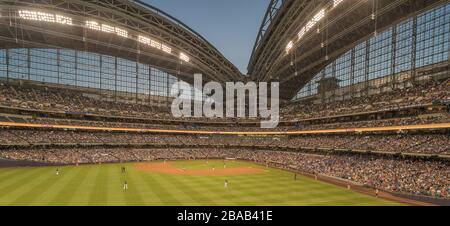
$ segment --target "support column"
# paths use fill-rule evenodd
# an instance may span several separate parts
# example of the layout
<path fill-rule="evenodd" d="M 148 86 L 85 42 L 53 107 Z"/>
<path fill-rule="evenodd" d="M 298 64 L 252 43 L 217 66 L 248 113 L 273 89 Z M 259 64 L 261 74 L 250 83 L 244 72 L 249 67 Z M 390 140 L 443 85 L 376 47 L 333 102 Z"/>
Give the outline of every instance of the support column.
<path fill-rule="evenodd" d="M 117 57 L 113 58 L 115 59 L 114 68 L 115 66 L 114 71 L 114 84 L 115 82 L 114 88 L 115 86 L 114 91 L 114 99 L 116 103 L 117 101 Z"/>
<path fill-rule="evenodd" d="M 369 65 L 370 51 L 370 39 L 366 41 L 366 45 L 365 62 L 365 73 L 364 77 L 366 97 L 367 96 L 369 95 L 369 69 L 370 63 Z"/>
<path fill-rule="evenodd" d="M 397 46 L 397 25 L 395 25 L 394 27 L 393 25 L 392 38 L 392 52 L 391 57 L 392 55 L 391 62 L 391 75 L 392 73 L 391 82 L 391 88 L 394 89 L 396 88 L 397 78 L 396 72 L 395 70 L 396 66 Z"/>
<path fill-rule="evenodd" d="M 308 92 L 309 92 L 308 96 L 312 96 L 312 84 L 310 81 L 308 84 Z"/>
<path fill-rule="evenodd" d="M 75 86 L 78 86 L 78 51 L 75 51 Z"/>
<path fill-rule="evenodd" d="M 61 84 L 60 81 L 60 49 L 57 49 L 57 83 L 60 84 Z"/>
<path fill-rule="evenodd" d="M 336 79 L 337 79 L 336 76 L 336 61 L 337 60 L 333 61 L 332 66 L 332 77 Z M 336 89 L 337 88 L 333 89 L 333 94 L 332 101 L 335 102 L 336 100 Z"/>
<path fill-rule="evenodd" d="M 139 74 L 139 62 L 138 64 L 139 58 L 138 61 L 136 63 L 135 70 L 136 74 L 135 91 L 135 100 L 137 104 L 138 102 L 138 86 L 139 82 L 138 84 Z"/>
<path fill-rule="evenodd" d="M 321 98 L 322 103 L 324 103 L 326 99 L 325 100 L 325 96 L 326 94 L 322 92 L 320 94 L 317 86 L 317 90 L 318 94 L 322 97 Z M 321 79 L 322 81 L 325 77 L 325 74 L 326 68 L 325 68 L 320 72 L 321 74 Z"/>
<path fill-rule="evenodd" d="M 152 75 L 151 70 L 152 70 L 150 66 L 148 69 L 149 74 L 148 79 L 148 90 L 149 92 L 148 97 L 149 95 L 148 99 L 149 105 L 152 106 L 151 99 L 152 101 L 151 82 L 151 77 Z"/>
<path fill-rule="evenodd" d="M 10 54 L 9 49 L 6 49 L 6 72 L 7 84 L 9 81 L 9 70 L 10 58 Z"/>
<path fill-rule="evenodd" d="M 450 46 L 448 50 L 447 48 L 447 68 L 450 64 Z M 448 68 L 447 71 L 447 76 L 450 76 L 450 71 Z M 449 46 L 450 44 L 450 36 L 449 34 L 448 38 Z M 449 27 L 450 25 L 450 24 L 448 25 Z"/>
<path fill-rule="evenodd" d="M 351 64 L 350 81 L 350 89 L 351 98 L 355 97 L 354 96 L 355 84 L 355 53 L 355 48 L 353 48 L 351 54 Z"/>
<path fill-rule="evenodd" d="M 412 53 L 411 60 L 412 58 L 411 67 L 411 79 L 414 84 L 416 80 L 416 66 L 417 42 L 417 17 L 416 15 L 413 19 L 412 45 Z"/>
<path fill-rule="evenodd" d="M 103 55 L 99 55 L 100 60 L 99 64 L 100 64 L 99 68 L 100 67 L 99 71 L 100 81 L 99 87 L 100 93 L 101 98 L 103 99 L 103 91 L 102 87 L 103 89 L 102 84 L 103 84 L 102 82 L 103 62 Z"/>
<path fill-rule="evenodd" d="M 166 98 L 165 103 L 166 101 L 166 107 L 170 106 L 169 105 L 169 91 L 170 93 L 169 86 L 169 74 L 167 73 L 165 73 L 166 77 L 166 85 L 165 83 L 166 87 Z"/>
<path fill-rule="evenodd" d="M 114 101 L 117 102 L 117 57 L 114 57 Z"/>
<path fill-rule="evenodd" d="M 31 78 L 31 59 L 30 48 L 27 48 L 27 73 L 28 79 L 30 82 Z"/>

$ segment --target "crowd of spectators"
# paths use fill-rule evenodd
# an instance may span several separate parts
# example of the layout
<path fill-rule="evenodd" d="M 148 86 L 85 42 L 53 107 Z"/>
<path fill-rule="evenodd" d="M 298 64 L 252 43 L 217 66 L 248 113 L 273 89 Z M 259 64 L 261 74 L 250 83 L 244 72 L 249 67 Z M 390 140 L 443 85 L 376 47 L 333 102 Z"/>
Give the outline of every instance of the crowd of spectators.
<path fill-rule="evenodd" d="M 92 96 L 79 91 L 73 90 L 42 87 L 37 88 L 22 86 L 17 86 L 4 84 L 0 84 L 0 103 L 5 106 L 36 110 L 51 111 L 82 113 L 86 113 L 115 116 L 126 116 L 160 118 L 166 118 L 169 116 L 167 110 L 161 111 L 160 107 L 144 104 L 138 104 L 134 102 L 118 101 L 114 102 Z"/>
<path fill-rule="evenodd" d="M 91 114 L 103 116 L 126 117 L 130 117 L 157 120 L 205 121 L 206 120 L 232 123 L 237 122 L 237 118 L 200 118 L 183 118 L 179 119 L 173 118 L 170 109 L 170 104 L 167 100 L 164 104 L 155 104 L 151 102 L 130 100 L 130 98 L 121 97 L 113 98 L 107 98 L 98 93 L 90 93 L 79 90 L 73 90 L 58 88 L 39 87 L 27 86 L 22 86 L 0 83 L 0 105 L 7 107 L 11 107 L 32 110 L 56 112 L 63 112 L 81 114 Z M 252 121 L 256 122 L 256 119 L 247 119 L 244 121 Z"/>
<path fill-rule="evenodd" d="M 396 134 L 394 135 L 354 135 L 340 136 L 336 135 L 332 136 L 303 136 L 290 139 L 289 144 L 295 147 L 316 148 L 344 149 L 349 150 L 363 150 L 383 152 L 402 153 L 443 154 L 450 155 L 450 135 L 446 134 Z"/>
<path fill-rule="evenodd" d="M 144 123 L 126 122 L 91 120 L 55 118 L 43 117 L 35 117 L 12 115 L 0 117 L 0 122 L 13 122 L 37 124 L 49 126 L 53 125 L 72 126 L 81 126 L 98 127 L 111 128 L 140 129 L 153 129 L 176 130 L 213 131 L 242 132 L 267 131 L 275 131 L 280 132 L 287 131 L 300 130 L 304 131 L 311 130 L 336 129 L 367 128 L 393 126 L 421 125 L 426 124 L 446 123 L 450 121 L 450 114 L 446 113 L 439 113 L 426 116 L 422 116 L 377 120 L 369 120 L 348 122 L 308 124 L 299 123 L 288 125 L 281 125 L 272 129 L 263 129 L 259 127 L 259 123 L 252 126 L 239 126 L 233 123 L 228 126 L 211 124 L 207 125 L 185 124 L 186 123 L 176 124 L 168 124 L 153 122 Z"/>
<path fill-rule="evenodd" d="M 410 193 L 420 195 L 437 196 L 450 198 L 450 166 L 449 162 L 440 162 L 417 160 L 404 160 L 396 159 L 376 158 L 364 155 L 310 155 L 298 153 L 292 153 L 268 151 L 258 152 L 240 152 L 239 158 L 250 160 L 263 163 L 269 162 L 278 165 L 284 165 L 288 168 L 293 169 L 312 174 L 320 174 L 349 180 L 360 184 L 391 191 Z"/>
<path fill-rule="evenodd" d="M 125 132 L 96 132 L 61 130 L 22 130 L 0 129 L 0 142 L 5 145 L 24 144 L 125 144 L 129 144 L 169 146 L 239 146 L 250 147 L 255 146 L 282 147 L 317 149 L 319 148 L 328 149 L 363 150 L 383 152 L 402 153 L 410 153 L 441 154 L 450 155 L 450 135 L 445 133 L 411 134 L 405 133 L 401 134 L 343 135 L 310 135 L 286 137 L 287 136 L 269 137 L 234 136 L 188 135 L 181 135 L 159 134 L 133 132 L 129 133 Z"/>
<path fill-rule="evenodd" d="M 131 117 L 164 120 L 174 120 L 170 113 L 170 110 L 168 106 L 155 105 L 148 103 L 122 99 L 118 100 L 114 99 L 103 98 L 102 95 L 85 93 L 78 90 L 63 89 L 42 87 L 20 86 L 8 84 L 0 84 L 0 105 L 19 108 L 36 110 L 91 114 L 106 116 Z M 388 92 L 374 95 L 358 97 L 354 97 L 348 100 L 337 100 L 323 103 L 307 102 L 293 103 L 281 109 L 282 120 L 300 120 L 377 111 L 400 108 L 411 106 L 430 105 L 435 102 L 446 102 L 450 101 L 450 80 L 441 83 L 433 81 L 430 81 L 424 84 L 418 84 L 408 88 L 398 89 Z M 200 119 L 194 118 L 183 118 L 182 121 L 203 121 L 207 120 L 217 122 L 235 123 L 239 121 L 248 121 L 259 122 L 260 118 L 243 120 L 234 118 L 212 119 L 204 118 Z"/>
<path fill-rule="evenodd" d="M 423 105 L 430 105 L 436 102 L 446 102 L 450 101 L 450 80 L 441 83 L 433 81 L 429 81 L 423 84 L 417 84 L 414 86 L 407 88 L 393 90 L 389 92 L 366 96 L 356 97 L 346 100 L 337 100 L 328 102 L 318 103 L 304 102 L 294 103 L 282 110 L 284 119 L 296 120 L 317 118 L 344 115 L 366 112 L 378 111 L 405 108 L 405 107 Z"/>

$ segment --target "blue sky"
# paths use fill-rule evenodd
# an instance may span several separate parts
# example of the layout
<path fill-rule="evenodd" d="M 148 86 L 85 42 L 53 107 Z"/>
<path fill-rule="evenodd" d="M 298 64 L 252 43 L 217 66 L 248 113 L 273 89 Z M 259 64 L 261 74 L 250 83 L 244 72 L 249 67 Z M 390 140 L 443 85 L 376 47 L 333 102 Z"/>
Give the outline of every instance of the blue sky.
<path fill-rule="evenodd" d="M 221 52 L 226 57 L 244 73 L 246 73 L 248 63 L 257 33 L 266 9 L 270 0 L 143 0 L 143 1 L 162 10 L 181 21 L 203 36 Z"/>

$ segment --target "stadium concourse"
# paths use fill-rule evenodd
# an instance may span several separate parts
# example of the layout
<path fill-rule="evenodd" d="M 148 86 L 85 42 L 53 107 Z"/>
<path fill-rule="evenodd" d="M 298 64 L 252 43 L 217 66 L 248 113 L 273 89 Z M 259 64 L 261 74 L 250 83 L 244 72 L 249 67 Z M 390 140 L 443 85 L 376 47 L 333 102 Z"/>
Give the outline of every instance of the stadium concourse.
<path fill-rule="evenodd" d="M 176 19 L 140 1 L 118 0 L 106 5 L 100 1 L 77 1 L 52 5 L 52 1 L 1 1 L 0 38 L 0 165 L 69 165 L 111 163 L 125 163 L 166 160 L 237 159 L 311 175 L 333 178 L 400 197 L 441 204 L 450 202 L 450 4 L 446 1 L 421 1 L 416 4 L 408 4 L 403 1 L 310 1 L 286 1 L 277 7 L 279 14 L 268 12 L 272 17 L 263 23 L 249 66 L 250 75 L 245 78 L 226 58 L 200 35 Z M 248 81 L 281 82 L 281 121 L 276 129 L 260 129 L 261 118 L 173 118 L 170 110 L 171 104 L 170 87 L 178 81 L 191 88 L 194 73 L 203 73 L 209 82 Z M 359 30 L 337 29 L 332 26 L 351 27 L 359 22 Z M 194 91 L 183 98 L 199 101 Z M 343 12 L 334 20 L 325 22 L 324 18 Z M 293 22 L 300 26 L 283 26 Z M 378 2 L 377 7 L 372 7 L 372 2 Z M 115 20 L 108 20 L 110 13 Z M 361 8 L 370 10 L 349 10 Z"/>

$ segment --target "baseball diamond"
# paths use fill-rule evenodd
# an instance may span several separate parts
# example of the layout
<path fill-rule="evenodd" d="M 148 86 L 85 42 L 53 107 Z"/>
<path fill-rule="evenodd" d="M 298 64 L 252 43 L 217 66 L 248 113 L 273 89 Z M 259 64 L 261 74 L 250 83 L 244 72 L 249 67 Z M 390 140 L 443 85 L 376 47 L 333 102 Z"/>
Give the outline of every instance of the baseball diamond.
<path fill-rule="evenodd" d="M 202 206 L 217 205 L 221 206 L 276 205 L 286 206 L 297 205 L 403 205 L 399 202 L 389 201 L 353 191 L 349 191 L 345 188 L 322 182 L 306 177 L 300 177 L 294 182 L 293 173 L 240 161 L 226 161 L 227 169 L 223 169 L 223 161 L 215 160 L 209 161 L 201 160 L 193 161 L 179 161 L 169 162 L 86 165 L 59 167 L 60 175 L 55 174 L 56 167 L 16 168 L 0 169 L 0 176 L 2 182 L 0 190 L 3 195 L 0 201 L 0 205 L 25 205 L 40 206 L 44 205 L 57 206 L 65 205 L 78 206 L 139 205 Z M 125 179 L 128 183 L 129 189 L 123 191 L 122 186 Z M 124 166 L 128 169 L 126 174 L 121 174 L 120 166 Z M 223 180 L 228 180 L 230 184 L 226 190 L 223 186 Z"/>

